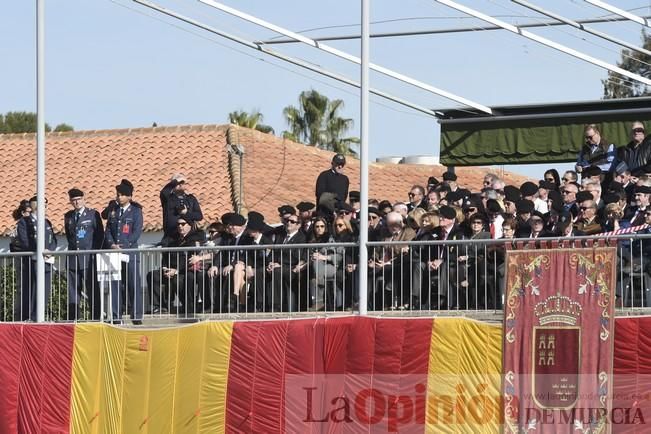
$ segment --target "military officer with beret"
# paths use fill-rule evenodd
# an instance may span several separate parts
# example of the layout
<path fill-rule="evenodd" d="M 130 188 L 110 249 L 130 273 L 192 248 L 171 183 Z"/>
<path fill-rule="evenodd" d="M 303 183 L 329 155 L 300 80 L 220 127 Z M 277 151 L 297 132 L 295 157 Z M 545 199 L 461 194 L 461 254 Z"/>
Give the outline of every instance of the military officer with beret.
<path fill-rule="evenodd" d="M 64 214 L 64 229 L 68 244 L 68 250 L 101 250 L 104 236 L 104 229 L 100 213 L 94 209 L 86 207 L 84 193 L 75 187 L 68 191 L 69 199 L 73 209 Z M 79 254 L 67 257 L 68 313 L 68 320 L 76 320 L 80 318 L 79 301 L 82 291 L 89 296 L 90 309 L 93 320 L 99 320 L 101 315 L 100 290 L 95 278 L 96 272 L 94 255 L 88 254 Z"/>
<path fill-rule="evenodd" d="M 128 249 L 134 249 L 138 247 L 138 242 L 143 230 L 143 219 L 142 206 L 132 200 L 134 187 L 128 180 L 124 179 L 116 187 L 116 204 L 108 212 L 108 219 L 105 231 L 105 244 L 112 250 Z M 143 312 L 143 294 L 140 276 L 140 256 L 136 253 L 127 253 L 128 261 L 122 268 L 122 282 L 115 281 L 111 282 L 113 322 L 120 323 L 122 314 L 122 305 L 126 300 L 126 308 L 131 310 L 131 316 L 135 325 L 141 324 Z"/>

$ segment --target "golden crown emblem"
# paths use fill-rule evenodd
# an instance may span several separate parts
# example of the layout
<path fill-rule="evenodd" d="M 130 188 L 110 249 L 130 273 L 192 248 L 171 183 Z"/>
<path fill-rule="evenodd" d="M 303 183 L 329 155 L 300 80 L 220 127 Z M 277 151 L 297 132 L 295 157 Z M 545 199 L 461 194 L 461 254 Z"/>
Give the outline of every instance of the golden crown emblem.
<path fill-rule="evenodd" d="M 534 312 L 539 321 L 540 325 L 545 325 L 555 323 L 560 323 L 575 326 L 582 311 L 582 307 L 579 303 L 574 301 L 568 297 L 557 294 L 548 297 L 546 300 L 540 302 L 535 305 Z"/>

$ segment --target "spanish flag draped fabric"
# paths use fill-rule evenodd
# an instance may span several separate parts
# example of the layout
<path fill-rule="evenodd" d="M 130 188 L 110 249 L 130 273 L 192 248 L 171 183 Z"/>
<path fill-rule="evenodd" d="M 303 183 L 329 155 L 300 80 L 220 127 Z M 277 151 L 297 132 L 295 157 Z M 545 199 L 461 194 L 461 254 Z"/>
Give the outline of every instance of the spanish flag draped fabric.
<path fill-rule="evenodd" d="M 498 433 L 501 425 L 502 326 L 459 318 L 402 318 L 339 317 L 268 321 L 214 322 L 164 329 L 124 329 L 102 324 L 72 325 L 0 324 L 2 352 L 0 359 L 0 434 L 27 433 L 272 433 L 321 432 Z M 629 409 L 618 432 L 649 432 L 640 421 L 651 420 L 651 375 L 651 318 L 628 318 L 616 320 L 614 371 L 615 394 L 622 390 L 630 399 L 621 402 Z"/>

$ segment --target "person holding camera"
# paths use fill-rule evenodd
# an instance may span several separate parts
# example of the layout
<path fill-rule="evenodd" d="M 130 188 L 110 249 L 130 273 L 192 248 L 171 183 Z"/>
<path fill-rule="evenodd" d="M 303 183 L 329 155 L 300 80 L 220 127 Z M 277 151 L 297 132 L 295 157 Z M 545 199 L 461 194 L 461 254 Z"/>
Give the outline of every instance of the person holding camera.
<path fill-rule="evenodd" d="M 180 217 L 190 224 L 198 222 L 204 218 L 198 201 L 194 195 L 188 193 L 188 184 L 187 179 L 182 173 L 177 173 L 171 179 L 163 188 L 160 193 L 160 197 L 163 214 L 163 223 L 164 239 L 169 239 L 177 236 L 177 223 Z"/>

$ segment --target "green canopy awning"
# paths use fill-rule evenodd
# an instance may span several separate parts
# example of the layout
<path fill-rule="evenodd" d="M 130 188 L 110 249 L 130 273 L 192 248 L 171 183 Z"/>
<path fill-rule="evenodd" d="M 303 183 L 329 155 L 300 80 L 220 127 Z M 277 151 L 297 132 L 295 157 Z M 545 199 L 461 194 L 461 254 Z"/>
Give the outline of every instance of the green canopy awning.
<path fill-rule="evenodd" d="M 440 162 L 445 165 L 468 166 L 476 165 L 546 163 L 575 161 L 578 152 L 584 141 L 584 124 L 597 124 L 606 140 L 618 146 L 626 145 L 630 140 L 630 123 L 637 120 L 647 123 L 651 118 L 651 97 L 556 104 L 495 107 L 493 116 L 471 110 L 437 110 L 441 127 Z"/>

